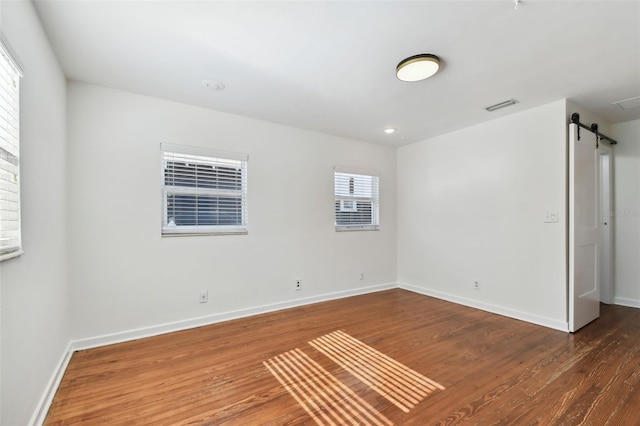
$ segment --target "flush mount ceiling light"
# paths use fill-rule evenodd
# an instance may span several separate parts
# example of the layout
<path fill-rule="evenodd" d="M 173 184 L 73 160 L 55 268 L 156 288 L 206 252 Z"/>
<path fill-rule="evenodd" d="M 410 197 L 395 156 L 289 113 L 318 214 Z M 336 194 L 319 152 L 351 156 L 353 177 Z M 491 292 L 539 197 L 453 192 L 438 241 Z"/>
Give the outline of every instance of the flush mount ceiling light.
<path fill-rule="evenodd" d="M 440 64 L 440 60 L 436 55 L 430 54 L 418 54 L 405 59 L 398 64 L 396 68 L 396 75 L 399 80 L 410 82 L 423 80 L 432 76 L 439 70 Z"/>
<path fill-rule="evenodd" d="M 386 134 L 392 134 L 396 132 L 398 130 L 395 128 L 385 128 L 384 131 Z"/>

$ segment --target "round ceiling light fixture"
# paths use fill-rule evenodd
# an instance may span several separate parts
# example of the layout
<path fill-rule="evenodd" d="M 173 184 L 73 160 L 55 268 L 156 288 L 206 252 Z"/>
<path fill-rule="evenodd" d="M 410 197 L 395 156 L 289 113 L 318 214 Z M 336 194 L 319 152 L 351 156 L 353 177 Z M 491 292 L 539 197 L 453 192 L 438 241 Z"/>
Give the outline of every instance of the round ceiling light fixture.
<path fill-rule="evenodd" d="M 388 127 L 390 128 L 385 128 L 384 131 L 386 134 L 392 134 L 396 132 L 398 130 L 395 128 Z"/>
<path fill-rule="evenodd" d="M 432 76 L 439 70 L 440 64 L 440 60 L 436 55 L 430 54 L 419 54 L 407 58 L 401 61 L 396 68 L 396 75 L 399 80 L 410 82 L 423 80 Z"/>

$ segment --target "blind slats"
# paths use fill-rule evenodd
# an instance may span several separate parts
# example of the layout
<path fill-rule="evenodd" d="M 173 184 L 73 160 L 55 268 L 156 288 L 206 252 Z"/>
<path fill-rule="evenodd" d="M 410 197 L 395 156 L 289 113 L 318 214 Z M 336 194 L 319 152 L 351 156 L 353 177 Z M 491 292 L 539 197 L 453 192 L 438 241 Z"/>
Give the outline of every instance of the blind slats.
<path fill-rule="evenodd" d="M 8 49 L 0 41 L 0 256 L 21 251 L 20 200 L 20 194 L 19 177 L 20 173 L 19 146 L 19 81 L 21 74 L 15 63 L 8 53 Z"/>
<path fill-rule="evenodd" d="M 376 175 L 343 172 L 336 169 L 334 172 L 334 202 L 335 222 L 336 230 L 371 229 L 378 229 L 379 225 L 379 177 Z"/>
<path fill-rule="evenodd" d="M 163 213 L 162 234 L 167 235 L 233 233 L 247 233 L 247 155 L 231 154 L 231 158 L 215 157 L 222 154 L 214 151 L 209 156 L 204 149 L 162 144 Z"/>

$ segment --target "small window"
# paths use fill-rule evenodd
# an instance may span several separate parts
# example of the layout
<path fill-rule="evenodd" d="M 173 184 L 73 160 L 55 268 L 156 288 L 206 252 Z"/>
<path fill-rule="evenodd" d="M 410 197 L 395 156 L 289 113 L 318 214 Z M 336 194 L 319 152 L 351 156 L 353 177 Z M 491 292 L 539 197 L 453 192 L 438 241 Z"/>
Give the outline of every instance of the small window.
<path fill-rule="evenodd" d="M 379 177 L 375 174 L 347 170 L 336 168 L 334 172 L 334 190 L 335 226 L 337 231 L 352 230 L 375 230 L 379 228 Z"/>
<path fill-rule="evenodd" d="M 19 124 L 19 87 L 21 72 L 9 53 L 8 49 L 0 41 L 0 260 L 8 259 L 22 254 L 21 239 L 20 163 Z"/>
<path fill-rule="evenodd" d="M 163 212 L 162 235 L 181 235 L 247 233 L 247 156 L 242 154 L 222 153 L 167 144 L 162 144 L 162 184 Z"/>

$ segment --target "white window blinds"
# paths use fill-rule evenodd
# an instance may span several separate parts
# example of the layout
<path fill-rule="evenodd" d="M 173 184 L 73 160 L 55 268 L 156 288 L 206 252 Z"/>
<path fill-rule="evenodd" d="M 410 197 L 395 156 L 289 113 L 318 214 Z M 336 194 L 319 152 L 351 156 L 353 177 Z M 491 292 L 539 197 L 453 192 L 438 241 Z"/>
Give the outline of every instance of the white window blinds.
<path fill-rule="evenodd" d="M 374 230 L 379 228 L 379 178 L 377 174 L 368 172 L 352 171 L 347 169 L 335 168 L 334 173 L 334 205 L 336 230 Z"/>
<path fill-rule="evenodd" d="M 247 233 L 247 155 L 242 154 L 224 153 L 175 145 L 162 144 L 162 188 L 163 206 L 162 235 L 241 233 Z"/>
<path fill-rule="evenodd" d="M 19 87 L 21 72 L 11 57 L 7 48 L 0 41 L 0 172 L 0 261 L 21 254 L 20 191 L 19 179 L 20 175 L 19 119 Z"/>

